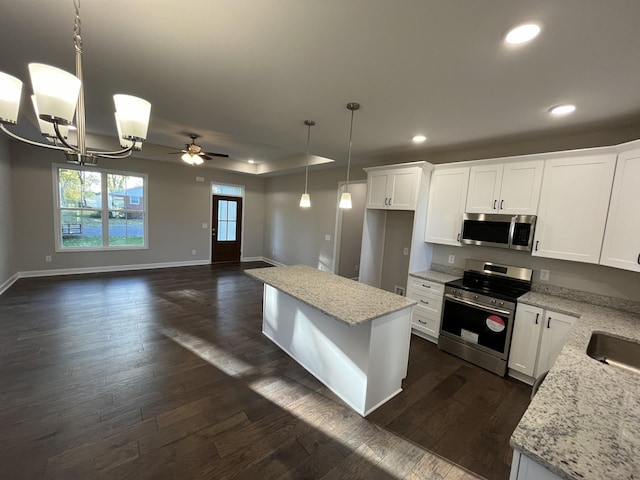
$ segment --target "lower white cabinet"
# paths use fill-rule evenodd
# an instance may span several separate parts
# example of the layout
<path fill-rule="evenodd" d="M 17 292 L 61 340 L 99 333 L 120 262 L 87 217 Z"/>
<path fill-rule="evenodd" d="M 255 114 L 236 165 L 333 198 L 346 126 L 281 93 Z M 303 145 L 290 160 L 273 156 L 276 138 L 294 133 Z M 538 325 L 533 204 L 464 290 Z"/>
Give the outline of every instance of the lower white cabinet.
<path fill-rule="evenodd" d="M 543 466 L 516 450 L 514 450 L 511 467 L 511 471 L 509 480 L 561 480 L 561 477 L 547 469 Z"/>
<path fill-rule="evenodd" d="M 511 346 L 508 364 L 509 369 L 529 377 L 525 379 L 532 383 L 536 378 L 550 369 L 558 356 L 568 337 L 571 327 L 576 322 L 576 317 L 529 305 L 519 303 L 516 310 Z"/>
<path fill-rule="evenodd" d="M 439 333 L 444 291 L 444 285 L 440 283 L 425 280 L 415 277 L 409 276 L 406 296 L 418 302 L 412 309 L 412 321 L 411 325 L 412 329 L 431 341 L 437 341 Z"/>

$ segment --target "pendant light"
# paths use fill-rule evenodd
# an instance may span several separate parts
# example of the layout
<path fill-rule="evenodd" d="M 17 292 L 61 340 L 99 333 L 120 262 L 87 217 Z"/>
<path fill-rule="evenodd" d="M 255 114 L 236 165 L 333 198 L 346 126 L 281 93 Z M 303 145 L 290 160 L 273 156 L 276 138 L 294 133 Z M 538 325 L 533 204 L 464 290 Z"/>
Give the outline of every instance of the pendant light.
<path fill-rule="evenodd" d="M 354 115 L 354 111 L 360 109 L 360 104 L 353 102 L 347 104 L 347 109 L 351 111 L 351 118 L 349 140 L 348 158 L 347 171 L 347 178 L 345 187 L 345 191 L 346 192 L 342 193 L 339 205 L 339 208 L 344 209 L 352 209 L 352 202 L 350 193 L 348 191 L 349 181 L 350 167 L 350 163 L 352 144 L 353 121 Z"/>
<path fill-rule="evenodd" d="M 308 208 L 311 206 L 310 197 L 307 192 L 308 180 L 309 157 L 310 158 L 309 150 L 310 134 L 311 126 L 315 125 L 315 122 L 312 120 L 305 120 L 304 123 L 307 127 L 308 130 L 307 135 L 307 146 L 306 157 L 305 180 L 305 188 L 304 192 L 301 197 L 299 206 L 303 208 Z"/>

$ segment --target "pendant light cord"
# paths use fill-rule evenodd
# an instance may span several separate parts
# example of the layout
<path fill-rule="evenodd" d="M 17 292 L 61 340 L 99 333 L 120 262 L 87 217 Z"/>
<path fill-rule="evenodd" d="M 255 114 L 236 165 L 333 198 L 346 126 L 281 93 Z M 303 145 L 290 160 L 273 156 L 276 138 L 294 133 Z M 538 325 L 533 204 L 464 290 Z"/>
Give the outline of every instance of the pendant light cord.
<path fill-rule="evenodd" d="M 351 111 L 350 132 L 349 137 L 348 160 L 347 169 L 347 178 L 346 182 L 345 189 L 348 189 L 350 172 L 350 164 L 352 145 L 352 137 L 353 127 L 354 111 L 360 109 L 360 104 L 355 102 L 347 104 L 347 108 Z"/>
<path fill-rule="evenodd" d="M 305 121 L 305 123 L 308 127 L 307 141 L 306 158 L 305 180 L 305 188 L 304 193 L 307 194 L 308 178 L 309 156 L 310 133 L 311 127 L 314 123 L 311 121 Z"/>

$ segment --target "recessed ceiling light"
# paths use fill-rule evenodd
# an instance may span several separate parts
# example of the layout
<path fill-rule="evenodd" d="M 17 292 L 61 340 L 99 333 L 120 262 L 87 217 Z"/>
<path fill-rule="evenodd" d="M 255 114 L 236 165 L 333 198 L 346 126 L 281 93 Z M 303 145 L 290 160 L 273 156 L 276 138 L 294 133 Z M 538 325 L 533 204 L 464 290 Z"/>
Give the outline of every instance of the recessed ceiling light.
<path fill-rule="evenodd" d="M 412 139 L 413 142 L 416 143 L 421 143 L 425 141 L 426 141 L 427 137 L 423 135 L 415 135 Z"/>
<path fill-rule="evenodd" d="M 576 106 L 571 104 L 565 104 L 561 105 L 558 105 L 553 107 L 549 109 L 549 113 L 556 116 L 565 115 L 569 114 L 575 111 L 576 110 Z"/>
<path fill-rule="evenodd" d="M 541 30 L 540 26 L 534 23 L 527 23 L 515 27 L 508 32 L 505 38 L 505 42 L 512 45 L 517 45 L 522 44 L 528 42 L 537 37 Z"/>
<path fill-rule="evenodd" d="M 248 163 L 253 164 L 256 162 L 252 159 L 250 159 L 249 158 Z"/>

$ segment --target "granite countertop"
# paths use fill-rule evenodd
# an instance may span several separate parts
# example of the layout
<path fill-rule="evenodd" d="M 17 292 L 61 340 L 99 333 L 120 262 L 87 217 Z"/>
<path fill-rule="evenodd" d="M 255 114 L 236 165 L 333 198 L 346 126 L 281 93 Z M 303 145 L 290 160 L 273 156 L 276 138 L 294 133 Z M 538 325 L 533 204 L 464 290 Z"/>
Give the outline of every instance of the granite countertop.
<path fill-rule="evenodd" d="M 326 314 L 349 325 L 354 326 L 415 305 L 416 301 L 352 280 L 304 265 L 272 267 L 244 270 L 247 274 L 307 304 L 316 308 Z"/>
<path fill-rule="evenodd" d="M 426 280 L 444 284 L 451 281 L 461 278 L 461 275 L 454 275 L 437 271 L 431 270 L 422 271 L 411 273 L 408 275 L 418 278 Z"/>
<path fill-rule="evenodd" d="M 636 479 L 640 477 L 640 375 L 596 361 L 586 355 L 586 349 L 593 331 L 603 331 L 640 342 L 640 313 L 630 313 L 533 292 L 529 292 L 520 298 L 520 302 L 578 316 L 565 346 L 512 435 L 510 445 L 563 478 L 572 479 Z"/>

